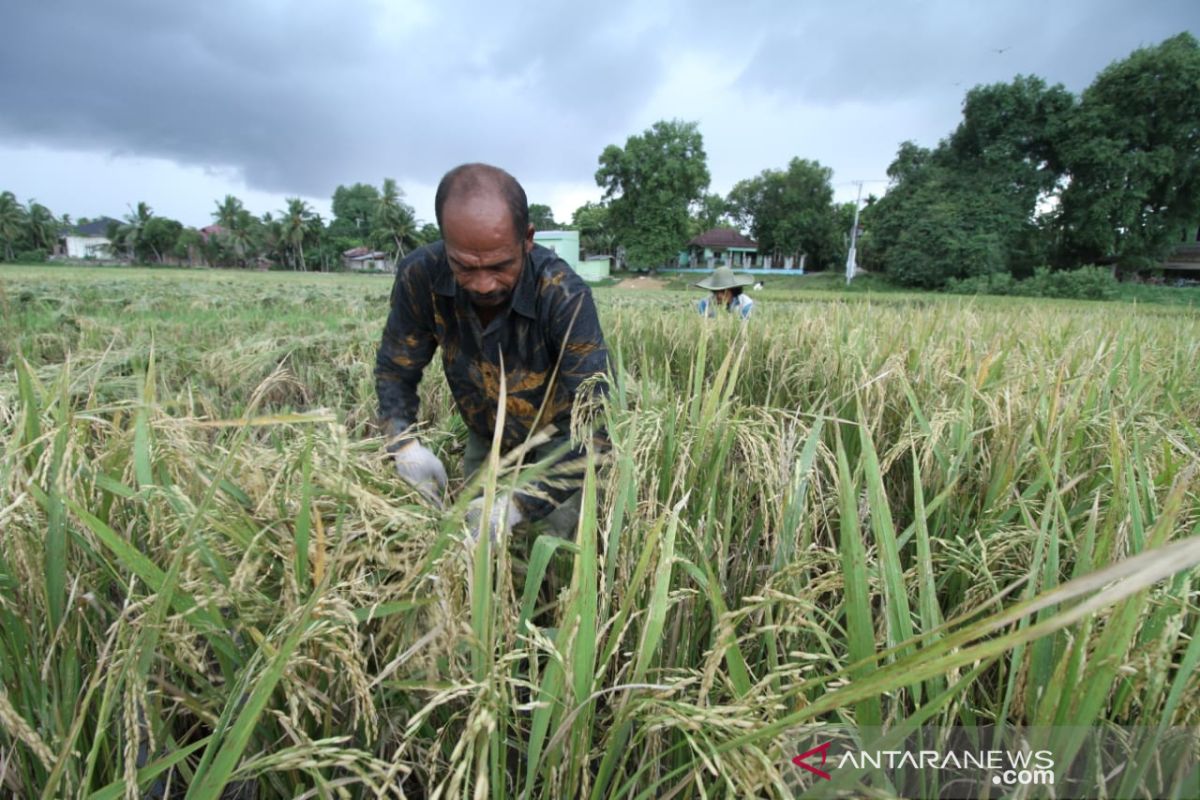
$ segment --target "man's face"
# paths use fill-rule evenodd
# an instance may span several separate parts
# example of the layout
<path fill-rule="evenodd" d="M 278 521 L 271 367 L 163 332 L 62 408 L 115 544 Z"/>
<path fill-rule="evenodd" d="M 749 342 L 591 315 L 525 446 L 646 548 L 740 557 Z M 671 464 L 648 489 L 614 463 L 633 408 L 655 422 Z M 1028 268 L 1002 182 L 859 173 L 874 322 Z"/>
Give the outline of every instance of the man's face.
<path fill-rule="evenodd" d="M 531 225 L 521 238 L 513 230 L 512 217 L 502 197 L 483 196 L 449 201 L 443 211 L 443 236 L 448 261 L 457 284 L 477 308 L 496 309 L 508 303 L 523 269 L 526 254 L 532 250 L 534 229 Z"/>

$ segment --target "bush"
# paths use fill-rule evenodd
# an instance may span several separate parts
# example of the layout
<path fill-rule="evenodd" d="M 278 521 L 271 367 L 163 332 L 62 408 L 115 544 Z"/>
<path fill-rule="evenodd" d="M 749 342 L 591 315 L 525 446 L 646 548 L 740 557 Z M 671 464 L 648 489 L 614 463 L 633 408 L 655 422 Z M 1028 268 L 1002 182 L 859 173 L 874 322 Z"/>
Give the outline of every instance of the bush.
<path fill-rule="evenodd" d="M 1014 287 L 1018 284 L 1009 273 L 994 273 L 962 279 L 951 279 L 947 284 L 946 290 L 953 293 L 966 294 L 980 294 L 1009 295 L 1014 293 Z"/>
<path fill-rule="evenodd" d="M 1103 300 L 1118 298 L 1121 289 L 1109 270 L 1094 266 L 1086 266 L 1075 270 L 1065 271 L 1052 271 L 1047 267 L 1036 268 L 1033 277 L 1017 282 L 1007 273 L 949 281 L 947 291 L 965 294 L 985 294 Z"/>
<path fill-rule="evenodd" d="M 17 252 L 15 260 L 18 263 L 42 263 L 47 261 L 48 254 L 45 249 L 39 248 Z"/>

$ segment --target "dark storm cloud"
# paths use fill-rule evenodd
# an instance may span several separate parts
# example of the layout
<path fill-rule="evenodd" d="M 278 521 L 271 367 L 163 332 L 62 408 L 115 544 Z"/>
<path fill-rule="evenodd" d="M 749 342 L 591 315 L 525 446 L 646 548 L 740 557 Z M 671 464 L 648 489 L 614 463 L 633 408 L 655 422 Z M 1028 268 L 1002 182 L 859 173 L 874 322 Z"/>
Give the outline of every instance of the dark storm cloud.
<path fill-rule="evenodd" d="M 903 138 L 931 139 L 949 132 L 961 98 L 971 86 L 1033 73 L 1079 92 L 1108 62 L 1181 31 L 1200 29 L 1200 3 L 1190 0 L 1059 0 L 876 2 L 719 1 L 442 3 L 413 0 L 151 2 L 143 0 L 9 2 L 0 18 L 0 144 L 159 158 L 243 177 L 252 190 L 327 198 L 336 184 L 390 177 L 429 186 L 450 166 L 470 159 L 497 162 L 528 183 L 590 185 L 600 151 L 664 117 L 696 118 L 719 151 L 710 149 L 713 170 L 745 175 L 830 139 L 820 157 L 833 161 L 877 148 L 877 142 L 795 128 L 811 119 L 828 128 L 843 123 L 824 112 L 850 101 L 888 152 Z M 703 79 L 683 72 L 703 64 Z"/>
<path fill-rule="evenodd" d="M 568 168 L 576 180 L 589 180 L 597 154 L 650 92 L 663 66 L 650 29 L 631 34 L 617 14 L 603 11 L 515 8 L 509 4 L 487 4 L 451 15 L 409 4 L 392 9 L 364 3 L 251 3 L 53 2 L 13 4 L 5 13 L 6 45 L 0 52 L 0 141 L 163 157 L 184 164 L 235 167 L 255 189 L 323 196 L 338 183 L 391 176 L 434 182 L 447 167 L 467 159 L 496 160 L 526 180 L 561 179 Z"/>
<path fill-rule="evenodd" d="M 1200 26 L 1200 5 L 1192 0 L 1157 2 L 1121 0 L 1020 0 L 1016 2 L 924 2 L 811 4 L 780 7 L 778 24 L 764 34 L 738 83 L 742 88 L 820 104 L 851 102 L 877 103 L 941 95 L 962 96 L 972 85 L 1010 80 L 1017 74 L 1035 74 L 1079 92 L 1112 60 L 1124 57 L 1137 46 L 1157 44 L 1165 38 Z"/>

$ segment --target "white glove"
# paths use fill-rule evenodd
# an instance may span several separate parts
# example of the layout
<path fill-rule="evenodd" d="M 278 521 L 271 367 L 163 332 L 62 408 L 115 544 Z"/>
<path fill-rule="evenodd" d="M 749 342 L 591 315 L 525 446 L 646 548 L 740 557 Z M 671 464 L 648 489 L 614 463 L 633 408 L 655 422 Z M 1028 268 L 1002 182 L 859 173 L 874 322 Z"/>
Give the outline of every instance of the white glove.
<path fill-rule="evenodd" d="M 442 493 L 447 485 L 447 474 L 444 466 L 435 454 L 414 439 L 393 453 L 398 475 L 432 501 L 440 505 Z"/>
<path fill-rule="evenodd" d="M 525 518 L 509 493 L 500 492 L 493 499 L 490 517 L 487 523 L 487 530 L 491 542 L 495 543 L 507 536 L 515 525 L 519 524 Z M 480 497 L 471 501 L 467 508 L 466 521 L 468 531 L 473 540 L 477 540 L 481 532 L 481 520 L 483 513 L 484 498 Z"/>

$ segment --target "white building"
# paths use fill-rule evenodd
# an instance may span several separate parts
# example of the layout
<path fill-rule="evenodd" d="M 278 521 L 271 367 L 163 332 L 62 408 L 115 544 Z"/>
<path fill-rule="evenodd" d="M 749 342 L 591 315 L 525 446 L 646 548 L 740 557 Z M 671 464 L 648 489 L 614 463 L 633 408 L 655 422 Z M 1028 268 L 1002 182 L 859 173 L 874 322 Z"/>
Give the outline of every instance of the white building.
<path fill-rule="evenodd" d="M 110 224 L 118 221 L 104 217 L 83 225 L 61 231 L 58 240 L 58 253 L 74 259 L 104 259 L 113 257 L 110 248 L 111 243 L 106 234 Z"/>
<path fill-rule="evenodd" d="M 387 253 L 380 251 L 375 251 L 365 247 L 359 247 L 343 252 L 343 263 L 345 268 L 352 271 L 369 272 L 388 272 L 393 270 L 393 265 Z"/>

